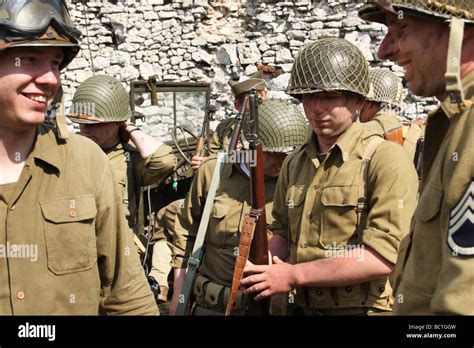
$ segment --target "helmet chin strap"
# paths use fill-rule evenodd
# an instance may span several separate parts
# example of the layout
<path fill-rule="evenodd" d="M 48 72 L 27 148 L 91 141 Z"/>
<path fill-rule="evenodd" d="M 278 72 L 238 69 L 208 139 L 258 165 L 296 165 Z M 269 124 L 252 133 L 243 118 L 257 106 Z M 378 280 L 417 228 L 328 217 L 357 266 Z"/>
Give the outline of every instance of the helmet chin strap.
<path fill-rule="evenodd" d="M 462 44 L 464 32 L 464 21 L 456 17 L 452 17 L 450 25 L 450 34 L 447 61 L 447 68 L 445 76 L 446 84 L 446 90 L 450 99 L 452 104 L 457 103 L 461 112 L 465 109 L 470 102 L 465 100 L 463 91 L 460 70 L 461 72 L 461 58 Z"/>

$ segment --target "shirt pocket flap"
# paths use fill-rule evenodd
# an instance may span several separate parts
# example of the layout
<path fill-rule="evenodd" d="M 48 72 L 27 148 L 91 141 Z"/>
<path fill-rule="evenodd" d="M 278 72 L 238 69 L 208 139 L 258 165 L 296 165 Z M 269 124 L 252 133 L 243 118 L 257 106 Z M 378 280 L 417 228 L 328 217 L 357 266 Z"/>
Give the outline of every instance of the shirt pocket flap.
<path fill-rule="evenodd" d="M 62 197 L 40 202 L 42 212 L 45 219 L 51 222 L 58 223 L 63 223 L 80 221 L 94 219 L 97 213 L 96 203 L 94 197 L 91 193 L 90 195 L 86 195 L 70 197 Z"/>
<path fill-rule="evenodd" d="M 212 217 L 219 219 L 220 219 L 224 217 L 228 214 L 230 207 L 229 205 L 219 201 L 215 201 L 213 206 L 212 213 Z"/>
<path fill-rule="evenodd" d="M 437 215 L 440 209 L 443 196 L 443 190 L 433 185 L 430 184 L 425 187 L 419 199 L 418 207 L 415 212 L 416 218 L 424 222 L 426 222 L 430 220 Z"/>
<path fill-rule="evenodd" d="M 333 186 L 331 187 L 326 187 L 323 189 L 321 201 L 325 206 L 337 206 L 341 207 L 348 206 L 356 206 L 358 198 L 358 186 Z"/>
<path fill-rule="evenodd" d="M 296 185 L 289 187 L 289 188 L 286 195 L 286 205 L 290 208 L 296 207 L 301 205 L 303 202 L 306 196 L 307 186 L 305 185 Z"/>

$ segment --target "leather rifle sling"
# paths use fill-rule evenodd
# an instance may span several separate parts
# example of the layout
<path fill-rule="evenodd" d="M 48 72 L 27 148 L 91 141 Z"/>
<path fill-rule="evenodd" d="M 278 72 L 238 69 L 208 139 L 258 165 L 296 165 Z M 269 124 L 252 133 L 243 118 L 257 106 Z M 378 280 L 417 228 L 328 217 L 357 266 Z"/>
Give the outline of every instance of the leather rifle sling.
<path fill-rule="evenodd" d="M 192 254 L 188 260 L 184 284 L 176 313 L 178 315 L 184 315 L 186 310 L 187 305 L 190 296 L 194 278 L 200 263 L 202 256 L 202 246 L 204 242 L 207 229 L 210 217 L 211 209 L 213 205 L 216 191 L 219 186 L 222 171 L 227 158 L 227 153 L 223 152 L 218 152 L 217 162 L 211 181 L 210 187 L 207 195 L 203 213 L 198 230 L 193 248 Z"/>
<path fill-rule="evenodd" d="M 230 296 L 226 308 L 225 314 L 227 317 L 231 313 L 236 299 L 239 286 L 240 282 L 242 278 L 244 268 L 250 252 L 250 248 L 259 214 L 255 214 L 253 209 L 245 216 L 240 234 L 238 254 L 236 260 L 234 270 Z"/>

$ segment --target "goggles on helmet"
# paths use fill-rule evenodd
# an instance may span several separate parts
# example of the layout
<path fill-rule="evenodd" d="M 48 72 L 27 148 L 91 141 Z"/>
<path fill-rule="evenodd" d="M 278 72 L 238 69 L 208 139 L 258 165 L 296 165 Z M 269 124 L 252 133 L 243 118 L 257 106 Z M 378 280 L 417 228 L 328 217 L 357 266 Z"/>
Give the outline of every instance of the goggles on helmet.
<path fill-rule="evenodd" d="M 66 5 L 63 0 L 0 0 L 0 27 L 3 32 L 2 39 L 8 42 L 22 40 L 27 40 L 34 39 L 44 34 L 49 26 L 53 25 L 58 32 L 70 39 L 73 43 L 78 43 L 81 33 L 74 26 L 69 15 Z"/>

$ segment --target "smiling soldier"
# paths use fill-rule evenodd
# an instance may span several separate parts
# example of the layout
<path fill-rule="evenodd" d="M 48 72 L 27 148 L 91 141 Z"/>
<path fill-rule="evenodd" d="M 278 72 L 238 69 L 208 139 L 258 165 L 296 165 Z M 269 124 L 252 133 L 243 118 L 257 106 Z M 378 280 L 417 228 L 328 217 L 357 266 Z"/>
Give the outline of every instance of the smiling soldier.
<path fill-rule="evenodd" d="M 79 51 L 79 33 L 72 24 L 65 3 L 61 1 L 12 0 L 0 2 L 0 176 L 0 242 L 14 246 L 29 244 L 38 246 L 38 258 L 36 262 L 23 258 L 0 258 L 0 315 L 23 315 L 72 314 L 76 315 L 119 314 L 158 314 L 158 310 L 141 268 L 125 218 L 118 188 L 112 180 L 112 170 L 106 157 L 97 145 L 85 138 L 71 134 L 65 139 L 60 139 L 57 130 L 43 124 L 46 111 L 60 85 L 60 70 L 67 66 Z"/>
<path fill-rule="evenodd" d="M 359 15 L 364 19 L 385 24 L 388 28 L 388 32 L 380 46 L 378 54 L 380 58 L 392 60 L 405 69 L 405 77 L 413 94 L 424 97 L 437 97 L 442 106 L 428 117 L 423 156 L 423 187 L 414 219 L 411 237 L 405 240 L 402 255 L 397 266 L 397 279 L 396 312 L 400 314 L 474 314 L 474 220 L 473 216 L 474 176 L 474 114 L 472 105 L 474 94 L 474 4 L 472 0 L 449 0 L 439 1 L 418 0 L 372 1 L 359 11 Z"/>

